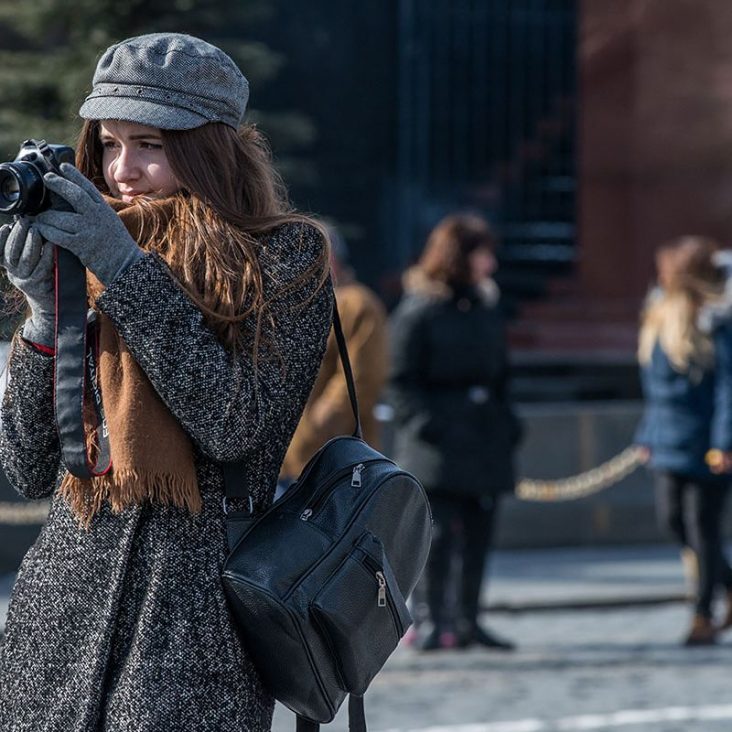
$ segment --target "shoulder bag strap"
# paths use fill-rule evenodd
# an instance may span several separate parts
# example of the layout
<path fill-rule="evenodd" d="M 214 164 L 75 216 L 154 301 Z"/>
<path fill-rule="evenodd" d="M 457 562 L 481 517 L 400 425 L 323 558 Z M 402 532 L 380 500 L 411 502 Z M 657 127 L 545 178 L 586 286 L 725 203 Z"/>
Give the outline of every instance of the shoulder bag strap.
<path fill-rule="evenodd" d="M 359 408 L 355 385 L 350 360 L 338 310 L 337 303 L 334 298 L 333 309 L 333 328 L 335 332 L 340 358 L 342 364 L 355 421 L 354 437 L 362 438 L 362 431 Z"/>

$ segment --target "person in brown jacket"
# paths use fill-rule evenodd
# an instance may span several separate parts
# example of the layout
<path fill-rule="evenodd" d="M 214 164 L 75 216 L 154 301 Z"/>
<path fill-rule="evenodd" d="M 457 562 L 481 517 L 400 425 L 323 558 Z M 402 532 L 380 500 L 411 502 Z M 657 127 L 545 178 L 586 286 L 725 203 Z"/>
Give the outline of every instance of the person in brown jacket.
<path fill-rule="evenodd" d="M 385 385 L 388 373 L 388 338 L 385 307 L 375 293 L 355 279 L 354 270 L 348 265 L 348 252 L 344 240 L 338 232 L 331 228 L 331 269 L 335 284 L 335 293 L 353 372 L 359 403 L 364 441 L 380 450 L 379 426 L 374 416 L 374 407 Z M 354 431 L 354 419 L 334 334 L 331 330 L 320 371 L 280 471 L 280 491 L 297 477 L 311 456 L 329 439 L 337 435 L 350 434 Z"/>

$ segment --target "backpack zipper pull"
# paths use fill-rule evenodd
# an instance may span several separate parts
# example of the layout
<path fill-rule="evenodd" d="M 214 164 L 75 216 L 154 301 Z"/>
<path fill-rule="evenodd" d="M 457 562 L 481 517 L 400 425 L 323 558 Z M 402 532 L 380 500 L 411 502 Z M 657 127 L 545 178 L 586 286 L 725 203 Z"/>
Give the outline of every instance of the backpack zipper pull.
<path fill-rule="evenodd" d="M 360 463 L 353 468 L 351 484 L 352 487 L 361 487 L 362 483 L 361 478 L 361 474 L 364 469 L 364 464 Z"/>
<path fill-rule="evenodd" d="M 311 517 L 313 513 L 312 509 L 308 508 L 301 513 L 300 518 L 303 521 L 308 521 L 310 517 Z"/>
<path fill-rule="evenodd" d="M 378 607 L 386 607 L 386 581 L 383 572 L 377 571 L 375 575 L 379 585 L 377 600 Z"/>

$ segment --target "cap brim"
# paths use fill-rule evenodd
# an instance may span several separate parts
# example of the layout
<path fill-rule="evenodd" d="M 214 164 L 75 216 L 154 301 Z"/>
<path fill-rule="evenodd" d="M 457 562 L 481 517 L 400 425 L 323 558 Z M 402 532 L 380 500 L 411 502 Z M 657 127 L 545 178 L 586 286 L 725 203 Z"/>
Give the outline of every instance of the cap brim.
<path fill-rule="evenodd" d="M 118 120 L 132 122 L 161 129 L 174 130 L 192 129 L 203 125 L 211 121 L 205 117 L 189 110 L 173 107 L 134 97 L 121 97 L 114 95 L 87 99 L 82 105 L 79 111 L 80 116 L 85 119 L 98 120 Z"/>

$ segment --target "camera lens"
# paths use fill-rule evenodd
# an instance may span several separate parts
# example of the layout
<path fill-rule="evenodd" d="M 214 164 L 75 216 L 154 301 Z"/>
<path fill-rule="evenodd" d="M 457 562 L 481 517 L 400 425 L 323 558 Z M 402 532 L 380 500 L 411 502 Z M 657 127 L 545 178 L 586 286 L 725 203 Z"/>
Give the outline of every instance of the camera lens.
<path fill-rule="evenodd" d="M 46 192 L 41 172 L 32 163 L 21 161 L 0 164 L 0 213 L 7 214 L 25 214 L 34 215 L 42 210 L 46 197 Z"/>
<path fill-rule="evenodd" d="M 20 193 L 20 187 L 18 181 L 13 175 L 4 171 L 0 176 L 0 202 L 12 204 L 18 200 Z"/>

